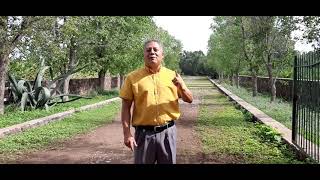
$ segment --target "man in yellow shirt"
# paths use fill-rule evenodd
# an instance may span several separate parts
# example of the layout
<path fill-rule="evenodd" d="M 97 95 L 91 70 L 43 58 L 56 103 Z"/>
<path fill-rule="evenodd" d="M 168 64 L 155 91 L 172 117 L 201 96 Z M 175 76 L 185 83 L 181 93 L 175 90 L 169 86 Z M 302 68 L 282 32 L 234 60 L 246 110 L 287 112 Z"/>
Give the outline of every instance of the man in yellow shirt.
<path fill-rule="evenodd" d="M 162 66 L 161 63 L 163 59 L 163 48 L 160 42 L 156 40 L 149 40 L 144 45 L 144 60 L 145 66 L 128 74 L 120 91 L 120 96 L 122 99 L 122 110 L 121 115 L 124 137 L 124 144 L 134 152 L 134 162 L 137 164 L 152 164 L 157 163 L 176 164 L 176 127 L 174 121 L 178 119 L 180 114 L 178 99 L 180 96 L 186 102 L 192 103 L 193 99 L 192 93 L 187 87 L 179 74 Z M 133 137 L 130 131 L 130 122 L 131 118 L 133 127 L 135 127 L 135 136 Z M 131 116 L 131 107 L 133 105 L 133 110 Z"/>

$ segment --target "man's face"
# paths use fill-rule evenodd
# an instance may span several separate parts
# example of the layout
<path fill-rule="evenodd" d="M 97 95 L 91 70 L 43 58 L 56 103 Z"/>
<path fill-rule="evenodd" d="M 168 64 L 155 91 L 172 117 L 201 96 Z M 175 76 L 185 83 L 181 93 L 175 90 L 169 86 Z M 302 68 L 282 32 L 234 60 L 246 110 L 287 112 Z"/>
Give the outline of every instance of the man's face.
<path fill-rule="evenodd" d="M 163 57 L 163 51 L 160 45 L 156 42 L 151 42 L 147 44 L 144 50 L 144 59 L 146 66 L 151 67 L 157 67 L 161 64 Z"/>

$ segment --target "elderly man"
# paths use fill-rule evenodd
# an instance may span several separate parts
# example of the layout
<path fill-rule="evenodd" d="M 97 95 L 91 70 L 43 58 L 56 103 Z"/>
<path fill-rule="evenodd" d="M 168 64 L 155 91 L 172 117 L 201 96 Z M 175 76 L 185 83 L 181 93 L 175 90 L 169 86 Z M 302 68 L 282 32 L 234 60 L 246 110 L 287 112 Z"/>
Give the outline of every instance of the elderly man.
<path fill-rule="evenodd" d="M 122 99 L 122 110 L 121 115 L 124 137 L 124 144 L 134 152 L 134 162 L 137 164 L 152 164 L 156 163 L 161 164 L 176 164 L 176 138 L 177 136 L 175 122 L 180 116 L 178 99 L 181 98 L 184 102 L 192 103 L 193 99 L 192 93 L 187 87 L 181 77 L 176 72 L 166 68 L 161 65 L 163 58 L 163 48 L 160 42 L 156 40 L 150 40 L 144 43 L 144 67 L 136 70 L 128 74 L 120 91 L 120 96 Z M 132 127 L 135 127 L 135 133 L 134 138 L 130 130 L 130 121 L 132 117 Z M 133 109 L 132 116 L 130 110 L 133 102 Z"/>

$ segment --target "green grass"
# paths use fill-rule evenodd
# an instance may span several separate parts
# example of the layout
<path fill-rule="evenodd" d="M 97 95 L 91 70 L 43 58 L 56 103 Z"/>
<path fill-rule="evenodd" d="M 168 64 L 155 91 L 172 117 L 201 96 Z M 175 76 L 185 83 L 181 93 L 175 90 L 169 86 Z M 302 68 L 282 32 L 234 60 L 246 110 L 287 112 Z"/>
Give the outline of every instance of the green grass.
<path fill-rule="evenodd" d="M 270 103 L 270 96 L 259 94 L 255 97 L 252 97 L 252 92 L 240 87 L 238 88 L 235 87 L 225 83 L 220 84 L 233 93 L 265 113 L 277 121 L 281 123 L 291 130 L 292 126 L 292 103 L 287 102 L 280 99 L 276 99 L 276 102 Z"/>
<path fill-rule="evenodd" d="M 292 103 L 290 102 L 284 101 L 279 98 L 276 99 L 276 102 L 272 103 L 270 103 L 270 96 L 258 93 L 257 97 L 252 97 L 252 91 L 248 91 L 247 89 L 241 87 L 237 88 L 234 86 L 228 85 L 230 84 L 223 83 L 222 85 L 230 91 L 249 103 L 256 107 L 271 117 L 275 120 L 281 123 L 287 127 L 287 128 L 292 129 Z M 312 134 L 309 132 L 302 129 L 300 133 L 307 139 L 318 145 L 320 144 L 314 137 L 319 137 L 319 133 L 318 135 L 316 131 Z M 316 117 L 316 113 L 308 111 L 310 112 L 307 115 L 311 116 L 309 117 L 306 117 L 305 126 L 308 127 L 314 126 L 311 117 Z M 308 121 L 308 118 L 310 118 L 310 121 Z"/>
<path fill-rule="evenodd" d="M 0 117 L 0 128 L 2 128 L 21 123 L 31 120 L 51 115 L 57 113 L 69 110 L 73 108 L 77 108 L 86 105 L 92 104 L 112 98 L 118 96 L 118 92 L 114 91 L 109 91 L 111 92 L 99 92 L 99 94 L 97 93 L 91 95 L 95 96 L 91 99 L 81 99 L 67 103 L 61 103 L 49 108 L 49 112 L 44 109 L 38 109 L 30 111 L 27 111 L 21 112 L 19 108 L 15 108 L 11 105 L 5 108 L 5 114 L 1 116 Z"/>
<path fill-rule="evenodd" d="M 74 136 L 81 133 L 87 132 L 93 129 L 106 123 L 110 123 L 114 119 L 120 108 L 120 102 L 113 102 L 108 105 L 101 108 L 77 113 L 60 121 L 53 122 L 41 127 L 30 129 L 24 132 L 6 137 L 0 140 L 0 157 L 1 161 L 5 161 L 9 159 L 14 159 L 18 155 L 24 153 L 29 152 L 43 148 L 51 145 L 56 142 L 65 140 Z"/>
<path fill-rule="evenodd" d="M 245 116 L 241 111 L 236 109 L 230 101 L 216 89 L 214 88 L 205 90 L 199 89 L 194 91 L 195 94 L 200 94 L 202 97 L 202 102 L 200 105 L 200 110 L 197 125 L 197 130 L 200 136 L 205 154 L 220 158 L 224 158 L 227 163 L 262 164 L 298 164 L 305 163 L 307 162 L 297 160 L 294 154 L 287 146 L 288 145 L 282 143 L 280 139 L 280 135 L 267 126 L 257 123 L 247 121 Z M 198 82 L 195 79 L 193 83 Z"/>

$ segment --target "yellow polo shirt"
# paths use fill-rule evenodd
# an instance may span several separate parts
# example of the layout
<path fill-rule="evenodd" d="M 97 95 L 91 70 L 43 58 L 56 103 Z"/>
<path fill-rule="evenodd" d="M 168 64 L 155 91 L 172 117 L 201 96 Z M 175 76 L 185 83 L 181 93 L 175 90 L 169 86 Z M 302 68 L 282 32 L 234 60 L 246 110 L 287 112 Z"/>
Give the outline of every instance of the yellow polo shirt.
<path fill-rule="evenodd" d="M 134 108 L 132 116 L 132 122 L 133 126 L 144 125 L 160 125 L 164 124 L 168 121 L 178 119 L 180 115 L 180 110 L 179 108 L 177 87 L 172 82 L 175 76 L 175 72 L 171 70 L 164 67 L 161 67 L 159 71 L 153 74 L 147 67 L 143 67 L 128 74 L 122 87 L 120 91 L 120 97 L 129 100 L 133 100 L 134 104 Z"/>

